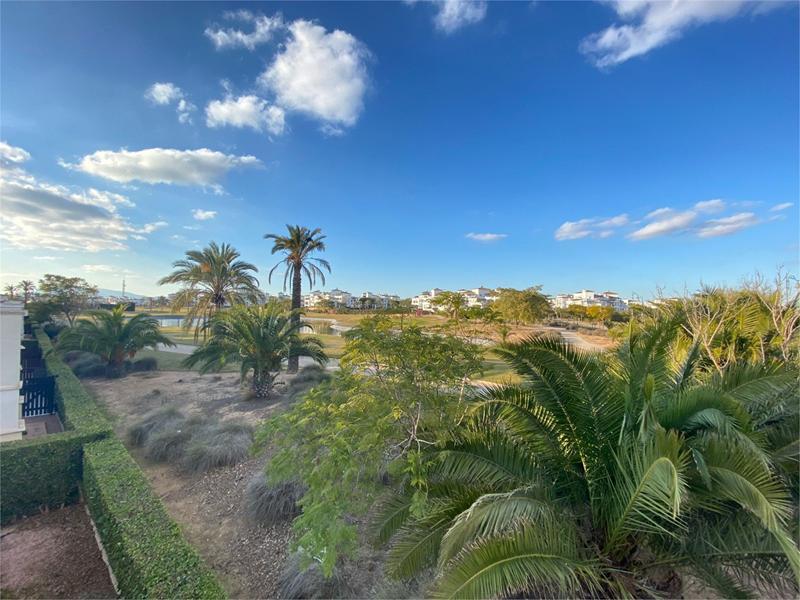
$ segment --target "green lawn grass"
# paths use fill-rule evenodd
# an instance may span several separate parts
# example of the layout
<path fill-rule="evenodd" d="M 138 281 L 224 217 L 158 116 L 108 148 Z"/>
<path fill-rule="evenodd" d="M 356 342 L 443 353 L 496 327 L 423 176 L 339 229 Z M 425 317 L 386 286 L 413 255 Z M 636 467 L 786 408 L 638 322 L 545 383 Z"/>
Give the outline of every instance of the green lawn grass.
<path fill-rule="evenodd" d="M 190 369 L 182 365 L 182 361 L 186 358 L 187 355 L 178 353 L 155 350 L 147 350 L 137 351 L 136 360 L 143 358 L 150 357 L 156 358 L 158 362 L 158 368 L 162 371 L 199 371 L 197 367 Z M 238 372 L 239 368 L 238 364 L 229 364 L 221 371 L 226 372 Z"/>

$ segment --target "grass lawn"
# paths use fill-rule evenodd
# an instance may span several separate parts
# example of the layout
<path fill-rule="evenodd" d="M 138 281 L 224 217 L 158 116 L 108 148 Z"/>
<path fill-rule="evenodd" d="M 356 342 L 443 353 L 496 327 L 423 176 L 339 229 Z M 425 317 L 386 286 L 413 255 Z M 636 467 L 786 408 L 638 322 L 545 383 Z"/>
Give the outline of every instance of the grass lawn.
<path fill-rule="evenodd" d="M 167 336 L 175 343 L 195 345 L 194 330 L 185 330 L 179 326 L 160 327 L 161 333 Z"/>
<path fill-rule="evenodd" d="M 158 368 L 162 371 L 198 371 L 198 368 L 188 369 L 181 364 L 187 355 L 163 351 L 148 350 L 139 351 L 136 355 L 136 359 L 151 357 L 156 358 L 158 362 Z M 238 372 L 239 368 L 237 364 L 231 364 L 222 369 L 223 372 Z"/>
<path fill-rule="evenodd" d="M 324 350 L 329 358 L 335 358 L 337 359 L 341 357 L 344 351 L 345 340 L 342 336 L 323 334 L 301 334 L 302 337 L 311 336 L 316 337 L 322 341 L 324 345 Z"/>
<path fill-rule="evenodd" d="M 483 363 L 484 371 L 483 375 L 475 375 L 476 378 L 494 383 L 519 383 L 523 380 L 503 361 L 496 358 L 486 358 Z"/>

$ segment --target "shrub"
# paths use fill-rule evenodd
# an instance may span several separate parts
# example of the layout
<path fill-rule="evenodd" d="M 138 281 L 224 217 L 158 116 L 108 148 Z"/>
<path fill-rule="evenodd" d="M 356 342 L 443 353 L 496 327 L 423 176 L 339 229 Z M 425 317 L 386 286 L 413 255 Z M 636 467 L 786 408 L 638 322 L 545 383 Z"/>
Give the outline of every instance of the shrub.
<path fill-rule="evenodd" d="M 369 597 L 379 600 L 419 599 L 429 597 L 426 593 L 426 589 L 433 580 L 434 572 L 429 569 L 412 578 L 406 579 L 394 579 L 386 577 L 376 584 L 370 592 Z"/>
<path fill-rule="evenodd" d="M 289 556 L 278 581 L 278 597 L 288 599 L 317 599 L 340 598 L 348 596 L 348 588 L 346 580 L 338 568 L 334 568 L 332 575 L 328 578 L 324 577 L 321 569 L 318 563 L 314 562 L 304 568 L 302 557 L 298 552 Z"/>
<path fill-rule="evenodd" d="M 65 355 L 65 361 L 70 367 L 77 377 L 81 378 L 101 376 L 105 375 L 105 364 L 100 357 L 91 353 L 83 352 L 79 355 L 71 355 L 68 361 Z"/>
<path fill-rule="evenodd" d="M 296 376 L 292 378 L 286 388 L 287 397 L 291 400 L 297 399 L 303 395 L 312 388 L 326 381 L 330 380 L 331 376 L 324 368 L 318 365 L 308 365 L 299 371 Z"/>
<path fill-rule="evenodd" d="M 154 357 L 147 357 L 135 361 L 132 363 L 131 370 L 133 372 L 154 371 L 158 369 L 158 360 Z"/>
<path fill-rule="evenodd" d="M 135 446 L 143 446 L 151 434 L 170 427 L 185 420 L 181 412 L 173 405 L 165 405 L 145 414 L 142 419 L 130 426 L 127 433 L 129 442 Z"/>
<path fill-rule="evenodd" d="M 212 469 L 236 464 L 246 459 L 249 455 L 249 450 L 252 443 L 252 429 L 246 425 L 235 423 L 224 423 L 199 427 L 187 445 L 182 465 L 183 469 L 194 474 L 204 473 Z"/>
<path fill-rule="evenodd" d="M 297 503 L 304 493 L 302 486 L 296 482 L 290 481 L 271 486 L 267 484 L 264 472 L 259 472 L 249 482 L 245 491 L 245 511 L 250 522 L 266 525 L 270 525 L 292 519 L 299 514 L 300 510 Z"/>
<path fill-rule="evenodd" d="M 51 323 L 47 323 L 42 328 L 45 334 L 51 339 L 56 338 L 67 326 L 59 324 Z"/>
<path fill-rule="evenodd" d="M 87 445 L 84 450 L 84 487 L 85 497 L 119 586 L 120 594 L 122 598 L 224 598 L 225 594 L 215 577 L 203 564 L 197 553 L 184 539 L 178 526 L 168 515 L 160 499 L 154 494 L 141 470 L 121 443 L 114 437 Z"/>
<path fill-rule="evenodd" d="M 162 424 L 157 430 L 150 432 L 144 445 L 147 458 L 154 461 L 165 462 L 178 462 L 183 458 L 187 445 L 198 426 L 197 420 L 187 420 L 177 419 Z"/>

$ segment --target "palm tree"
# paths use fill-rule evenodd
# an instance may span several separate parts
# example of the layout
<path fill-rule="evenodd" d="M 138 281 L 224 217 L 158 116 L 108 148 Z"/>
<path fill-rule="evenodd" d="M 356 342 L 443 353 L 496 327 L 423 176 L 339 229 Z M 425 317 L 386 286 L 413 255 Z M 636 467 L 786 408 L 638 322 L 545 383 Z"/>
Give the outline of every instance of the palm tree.
<path fill-rule="evenodd" d="M 159 285 L 178 283 L 184 286 L 173 301 L 173 310 L 189 309 L 184 324 L 185 329 L 195 328 L 195 340 L 199 337 L 200 332 L 205 330 L 206 324 L 213 314 L 225 306 L 260 301 L 264 298 L 258 287 L 259 283 L 253 274 L 259 271 L 253 264 L 239 260 L 240 254 L 236 249 L 225 243 L 218 245 L 213 241 L 201 251 L 193 250 L 186 252 L 186 257 L 173 263 L 174 271 L 159 281 Z"/>
<path fill-rule="evenodd" d="M 139 314 L 127 319 L 124 305 L 120 304 L 110 310 L 99 310 L 91 311 L 88 319 L 81 318 L 71 327 L 60 334 L 58 346 L 60 350 L 80 350 L 97 354 L 107 363 L 110 375 L 117 373 L 126 358 L 132 359 L 138 351 L 147 348 L 156 349 L 159 344 L 170 346 L 174 346 L 173 342 L 161 333 L 158 321 L 146 314 Z"/>
<path fill-rule="evenodd" d="M 7 296 L 11 299 L 14 299 L 16 296 L 17 286 L 14 284 L 9 284 L 4 287 L 4 291 Z"/>
<path fill-rule="evenodd" d="M 395 576 L 406 577 L 431 564 L 438 567 L 432 595 L 443 598 L 538 597 L 630 597 L 680 593 L 680 574 L 688 572 L 726 597 L 742 597 L 764 587 L 780 588 L 797 596 L 800 556 L 790 528 L 796 526 L 796 478 L 798 427 L 797 374 L 774 366 L 737 364 L 721 373 L 698 369 L 699 343 L 682 348 L 674 343 L 676 323 L 668 322 L 629 337 L 615 357 L 581 353 L 559 341 L 538 336 L 504 346 L 498 351 L 524 380 L 523 385 L 483 389 L 453 440 L 429 451 L 426 509 L 412 503 L 419 486 L 406 485 L 386 500 L 375 525 L 379 539 L 392 541 L 388 564 Z M 779 465 L 791 455 L 788 472 Z"/>
<path fill-rule="evenodd" d="M 331 269 L 330 264 L 325 260 L 311 255 L 317 252 L 323 252 L 326 248 L 325 241 L 326 236 L 321 234 L 321 229 L 317 228 L 313 230 L 299 225 L 293 226 L 287 225 L 288 235 L 284 236 L 276 234 L 265 234 L 264 238 L 273 240 L 272 254 L 283 253 L 284 258 L 271 269 L 269 275 L 270 283 L 273 274 L 282 264 L 286 267 L 283 287 L 285 291 L 290 278 L 292 287 L 292 300 L 291 307 L 293 311 L 298 311 L 301 307 L 302 289 L 302 276 L 305 275 L 310 287 L 313 287 L 318 276 L 324 286 L 325 282 L 324 269 L 330 273 Z M 291 357 L 289 363 L 288 372 L 295 373 L 298 369 L 298 357 Z M 293 318 L 295 323 L 299 323 L 301 313 L 295 312 Z"/>
<path fill-rule="evenodd" d="M 19 285 L 23 296 L 24 303 L 27 304 L 31 299 L 35 290 L 35 287 L 33 282 L 29 280 L 22 280 Z"/>
<path fill-rule="evenodd" d="M 263 305 L 245 306 L 239 305 L 213 316 L 210 323 L 210 337 L 189 356 L 185 359 L 184 364 L 190 368 L 200 364 L 200 373 L 217 371 L 230 362 L 240 362 L 240 372 L 242 380 L 252 371 L 252 389 L 257 398 L 269 397 L 283 361 L 306 355 L 322 365 L 327 359 L 319 339 L 310 337 L 300 337 L 299 333 L 304 324 L 298 320 L 298 311 L 285 311 L 276 301 Z"/>

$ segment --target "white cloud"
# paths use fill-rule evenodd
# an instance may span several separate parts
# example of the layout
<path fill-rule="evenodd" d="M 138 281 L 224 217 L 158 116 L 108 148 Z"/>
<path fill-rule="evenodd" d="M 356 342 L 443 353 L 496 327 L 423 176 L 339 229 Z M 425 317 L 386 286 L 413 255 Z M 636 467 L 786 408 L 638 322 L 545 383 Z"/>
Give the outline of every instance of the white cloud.
<path fill-rule="evenodd" d="M 733 234 L 746 228 L 751 227 L 759 223 L 759 221 L 755 214 L 751 212 L 742 212 L 726 217 L 708 221 L 701 226 L 698 232 L 698 236 L 702 238 L 714 237 Z"/>
<path fill-rule="evenodd" d="M 719 199 L 714 199 L 710 200 L 697 202 L 694 206 L 694 209 L 699 212 L 708 213 L 715 213 L 720 212 L 726 208 L 726 204 L 723 200 Z"/>
<path fill-rule="evenodd" d="M 32 259 L 35 260 L 42 260 L 47 261 L 58 260 L 59 258 L 60 257 L 52 256 L 33 256 Z"/>
<path fill-rule="evenodd" d="M 145 93 L 145 97 L 155 104 L 162 105 L 168 105 L 183 98 L 183 91 L 177 86 L 170 82 L 155 82 Z"/>
<path fill-rule="evenodd" d="M 124 196 L 92 189 L 86 190 L 75 190 L 63 186 L 40 181 L 23 170 L 17 168 L 0 170 L 0 195 L 3 199 L 3 209 L 0 213 L 0 237 L 7 245 L 24 249 L 48 248 L 53 250 L 94 252 L 108 250 L 122 250 L 126 248 L 125 240 L 134 235 L 140 235 L 144 230 L 136 227 L 118 212 L 118 208 L 132 205 Z M 35 260 L 54 260 L 52 256 L 38 256 Z"/>
<path fill-rule="evenodd" d="M 477 1 L 471 0 L 442 0 L 434 2 L 438 8 L 437 13 L 434 18 L 434 23 L 437 29 L 446 33 L 452 33 L 465 26 L 477 23 L 483 20 L 487 11 L 487 3 L 482 0 Z"/>
<path fill-rule="evenodd" d="M 607 238 L 612 236 L 617 228 L 625 226 L 629 223 L 629 218 L 627 214 L 621 214 L 616 216 L 608 218 L 589 218 L 576 221 L 566 221 L 555 231 L 555 239 L 560 241 L 578 239 L 589 237 Z"/>
<path fill-rule="evenodd" d="M 196 106 L 190 102 L 181 88 L 170 82 L 156 82 L 145 93 L 145 97 L 154 104 L 159 105 L 168 105 L 175 104 L 179 122 L 184 123 L 191 123 L 191 113 L 196 110 Z"/>
<path fill-rule="evenodd" d="M 762 1 L 754 2 L 742 0 L 611 0 L 606 3 L 611 5 L 624 24 L 614 24 L 602 31 L 588 36 L 581 42 L 580 49 L 598 68 L 609 68 L 646 53 L 678 38 L 689 28 L 716 21 L 722 21 L 746 12 L 753 14 L 763 11 L 777 4 Z"/>
<path fill-rule="evenodd" d="M 651 222 L 629 234 L 629 238 L 635 240 L 641 240 L 684 231 L 693 223 L 697 216 L 696 211 L 690 211 L 677 212 L 668 208 L 662 208 L 648 214 L 646 218 L 652 221 Z"/>
<path fill-rule="evenodd" d="M 774 206 L 770 208 L 770 212 L 778 212 L 786 210 L 790 208 L 794 205 L 792 202 L 784 202 L 786 203 L 781 203 Z"/>
<path fill-rule="evenodd" d="M 281 15 L 277 14 L 273 17 L 268 17 L 264 15 L 255 15 L 246 9 L 232 12 L 225 12 L 224 19 L 253 24 L 253 31 L 248 33 L 238 29 L 230 28 L 225 29 L 221 28 L 214 29 L 210 27 L 205 30 L 205 34 L 212 42 L 217 50 L 242 47 L 252 51 L 259 45 L 270 41 L 275 33 L 284 28 L 284 24 Z"/>
<path fill-rule="evenodd" d="M 132 181 L 139 181 L 150 184 L 163 184 L 190 185 L 208 187 L 221 192 L 219 182 L 230 170 L 241 167 L 260 166 L 260 162 L 256 157 L 248 155 L 244 156 L 229 155 L 205 148 L 194 150 L 183 150 L 159 148 L 152 148 L 136 151 L 122 149 L 118 151 L 103 150 L 84 156 L 77 164 L 61 163 L 65 167 L 81 171 L 119 183 L 128 183 Z"/>
<path fill-rule="evenodd" d="M 285 113 L 283 109 L 277 106 L 272 106 L 266 101 L 254 95 L 246 95 L 236 98 L 229 96 L 222 100 L 215 100 L 209 103 L 205 109 L 207 126 L 213 128 L 225 126 L 230 126 L 238 128 L 248 127 L 258 131 L 265 130 L 274 135 L 279 135 L 283 133 L 285 128 Z"/>
<path fill-rule="evenodd" d="M 507 234 L 497 233 L 471 233 L 466 234 L 466 238 L 476 241 L 486 243 L 495 242 L 504 239 L 509 236 Z"/>
<path fill-rule="evenodd" d="M 0 162 L 11 163 L 21 163 L 30 159 L 30 154 L 22 148 L 13 146 L 4 141 L 0 141 Z"/>
<path fill-rule="evenodd" d="M 370 55 L 365 46 L 351 34 L 340 30 L 329 32 L 322 26 L 303 20 L 296 20 L 289 27 L 290 38 L 285 46 L 259 78 L 260 85 L 275 94 L 277 104 L 285 109 L 304 113 L 338 129 L 355 124 L 363 108 L 363 98 L 368 86 L 368 78 L 366 64 Z"/>
<path fill-rule="evenodd" d="M 168 223 L 164 221 L 156 221 L 158 222 L 149 223 L 144 225 L 138 233 L 144 233 L 148 234 L 168 226 Z"/>
<path fill-rule="evenodd" d="M 113 266 L 102 264 L 83 264 L 82 267 L 84 271 L 92 273 L 101 272 L 111 272 L 115 270 Z"/>
<path fill-rule="evenodd" d="M 199 209 L 194 209 L 191 211 L 194 219 L 202 221 L 212 219 L 216 217 L 218 211 L 214 211 Z"/>

